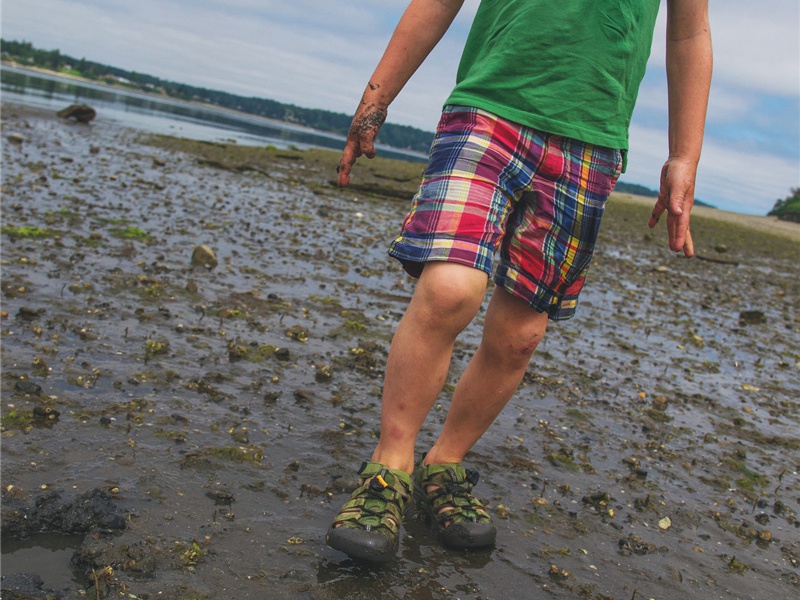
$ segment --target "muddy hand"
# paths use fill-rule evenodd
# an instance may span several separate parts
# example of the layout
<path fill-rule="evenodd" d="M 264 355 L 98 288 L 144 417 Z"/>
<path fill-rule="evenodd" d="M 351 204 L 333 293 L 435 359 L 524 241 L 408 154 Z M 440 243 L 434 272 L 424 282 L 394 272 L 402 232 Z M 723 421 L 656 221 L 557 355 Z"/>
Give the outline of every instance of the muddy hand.
<path fill-rule="evenodd" d="M 362 105 L 352 121 L 348 134 L 344 150 L 337 169 L 339 186 L 343 187 L 349 184 L 351 170 L 357 159 L 362 155 L 368 158 L 374 158 L 376 154 L 374 140 L 386 118 L 387 110 L 371 105 L 366 106 Z"/>

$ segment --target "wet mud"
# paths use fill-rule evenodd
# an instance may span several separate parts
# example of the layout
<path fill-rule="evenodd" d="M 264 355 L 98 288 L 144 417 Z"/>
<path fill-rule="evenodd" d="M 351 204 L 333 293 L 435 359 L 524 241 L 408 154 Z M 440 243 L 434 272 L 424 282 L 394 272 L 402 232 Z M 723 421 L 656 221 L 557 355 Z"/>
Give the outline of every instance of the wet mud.
<path fill-rule="evenodd" d="M 667 250 L 663 232 L 646 229 L 649 207 L 619 198 L 610 202 L 601 240 L 576 319 L 551 325 L 516 396 L 466 461 L 482 475 L 476 491 L 490 506 L 499 530 L 495 549 L 467 553 L 441 549 L 421 516 L 409 518 L 397 560 L 379 568 L 357 563 L 324 545 L 324 533 L 377 440 L 382 375 L 391 336 L 415 285 L 385 253 L 403 217 L 422 165 L 377 159 L 358 163 L 349 189 L 337 189 L 335 152 L 261 149 L 144 136 L 98 118 L 87 126 L 27 108 L 5 105 L 2 127 L 2 546 L 41 535 L 70 537 L 73 581 L 53 587 L 43 572 L 3 572 L 2 598 L 301 598 L 496 599 L 529 597 L 605 599 L 790 598 L 800 590 L 800 314 L 800 242 L 712 218 L 695 218 L 692 230 L 701 259 L 685 260 Z M 481 314 L 457 342 L 450 377 L 419 438 L 420 452 L 431 443 L 447 409 L 449 394 L 480 336 Z"/>

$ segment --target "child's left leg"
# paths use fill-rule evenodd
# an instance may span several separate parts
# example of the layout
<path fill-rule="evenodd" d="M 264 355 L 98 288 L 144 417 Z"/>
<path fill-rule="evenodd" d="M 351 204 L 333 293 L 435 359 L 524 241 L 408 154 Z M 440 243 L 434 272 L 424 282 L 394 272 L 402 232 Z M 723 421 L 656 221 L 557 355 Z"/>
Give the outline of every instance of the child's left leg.
<path fill-rule="evenodd" d="M 530 308 L 524 301 L 512 296 L 502 288 L 496 288 L 487 309 L 482 340 L 476 352 L 458 383 L 454 392 L 448 416 L 438 439 L 425 458 L 426 464 L 443 463 L 460 463 L 468 451 L 480 438 L 510 400 L 525 373 L 530 360 L 538 344 L 544 336 L 548 321 L 548 315 Z"/>

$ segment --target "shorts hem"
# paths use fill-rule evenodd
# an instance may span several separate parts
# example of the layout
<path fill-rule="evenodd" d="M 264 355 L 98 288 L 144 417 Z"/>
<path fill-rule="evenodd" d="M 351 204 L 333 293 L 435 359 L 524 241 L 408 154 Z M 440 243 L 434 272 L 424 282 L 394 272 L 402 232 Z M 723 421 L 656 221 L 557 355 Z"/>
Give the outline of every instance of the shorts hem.
<path fill-rule="evenodd" d="M 493 280 L 496 285 L 515 297 L 524 301 L 533 309 L 547 314 L 549 319 L 555 321 L 569 320 L 575 316 L 578 304 L 578 296 L 572 296 L 567 298 L 549 288 L 544 287 L 538 282 L 532 280 L 524 274 L 506 265 L 499 265 L 497 271 L 494 275 Z M 513 272 L 514 276 L 509 275 Z"/>
<path fill-rule="evenodd" d="M 489 278 L 492 274 L 492 264 L 478 265 L 471 258 L 453 255 L 452 248 L 443 248 L 439 251 L 425 247 L 424 251 L 418 246 L 401 239 L 392 243 L 388 251 L 389 256 L 399 261 L 406 272 L 414 278 L 419 278 L 425 264 L 429 262 L 447 262 L 472 267 L 485 273 Z"/>

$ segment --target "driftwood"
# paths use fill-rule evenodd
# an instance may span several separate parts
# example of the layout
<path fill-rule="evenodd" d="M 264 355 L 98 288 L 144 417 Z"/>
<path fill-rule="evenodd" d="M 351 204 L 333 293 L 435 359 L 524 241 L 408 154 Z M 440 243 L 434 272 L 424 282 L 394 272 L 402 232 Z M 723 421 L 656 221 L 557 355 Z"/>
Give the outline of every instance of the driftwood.
<path fill-rule="evenodd" d="M 694 258 L 704 261 L 721 264 L 736 266 L 740 265 L 739 261 L 729 259 L 725 259 L 706 256 L 696 254 Z"/>

